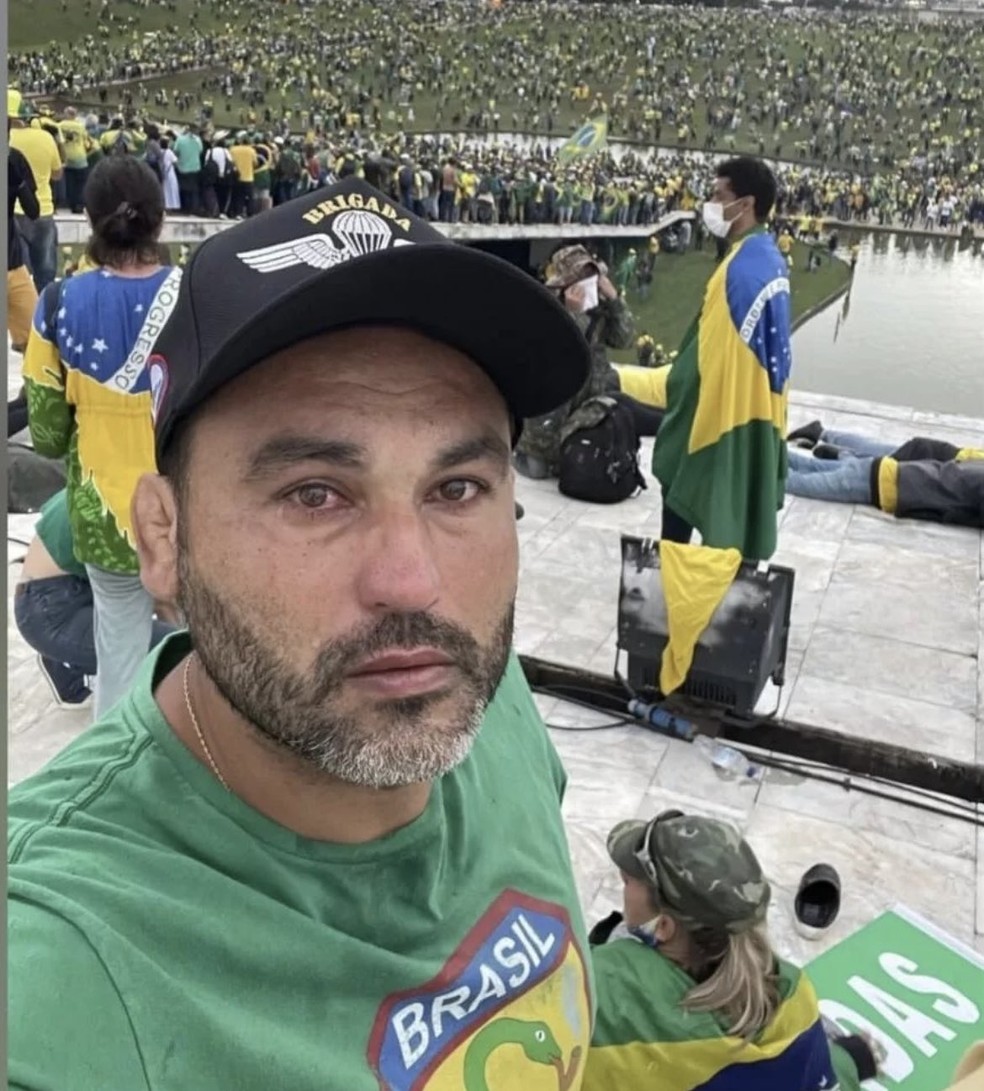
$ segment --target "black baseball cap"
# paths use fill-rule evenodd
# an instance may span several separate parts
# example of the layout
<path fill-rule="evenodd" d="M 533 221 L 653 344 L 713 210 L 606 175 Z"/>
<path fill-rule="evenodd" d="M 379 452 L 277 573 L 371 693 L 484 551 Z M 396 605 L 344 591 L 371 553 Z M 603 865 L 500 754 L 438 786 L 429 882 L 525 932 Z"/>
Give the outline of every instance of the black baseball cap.
<path fill-rule="evenodd" d="M 280 350 L 321 333 L 362 324 L 397 324 L 411 327 L 461 351 L 482 367 L 498 388 L 517 422 L 549 412 L 574 395 L 586 380 L 590 364 L 589 348 L 575 321 L 547 289 L 522 270 L 494 256 L 454 242 L 360 179 L 351 178 L 295 199 L 216 234 L 197 249 L 182 273 L 176 269 L 161 286 L 148 317 L 152 339 L 145 353 L 153 400 L 158 461 L 166 450 L 177 425 L 221 387 Z"/>

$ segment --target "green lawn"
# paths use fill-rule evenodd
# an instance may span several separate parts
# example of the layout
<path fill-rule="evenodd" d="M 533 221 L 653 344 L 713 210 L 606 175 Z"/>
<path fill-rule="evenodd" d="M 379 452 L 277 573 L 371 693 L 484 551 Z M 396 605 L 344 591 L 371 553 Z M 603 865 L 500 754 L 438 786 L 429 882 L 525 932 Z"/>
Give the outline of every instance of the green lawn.
<path fill-rule="evenodd" d="M 84 0 L 65 0 L 64 10 L 61 0 L 11 0 L 7 6 L 9 46 L 10 51 L 43 48 L 54 42 L 73 42 L 95 33 L 98 25 L 95 13 L 86 15 Z M 198 26 L 204 30 L 221 26 L 228 18 L 220 4 L 198 3 L 193 0 L 175 0 L 177 10 L 173 12 L 155 3 L 144 9 L 121 1 L 113 5 L 117 16 L 133 16 L 137 19 L 136 27 L 140 33 L 163 30 L 176 26 L 187 27 L 192 12 L 198 8 Z M 129 33 L 114 29 L 108 41 L 132 40 L 132 29 Z M 99 0 L 93 0 L 94 13 L 99 11 Z"/>
<path fill-rule="evenodd" d="M 668 353 L 677 347 L 700 306 L 705 285 L 714 268 L 714 249 L 706 243 L 704 251 L 690 251 L 684 255 L 662 254 L 657 256 L 653 282 L 646 297 L 640 297 L 632 287 L 628 292 L 628 303 L 635 317 L 637 336 L 648 332 Z M 815 273 L 806 273 L 809 248 L 801 243 L 794 243 L 791 285 L 794 321 L 846 284 L 849 279 L 848 266 L 840 260 L 830 261 L 824 250 L 821 268 Z M 610 352 L 613 359 L 621 363 L 636 363 L 635 349 Z"/>
<path fill-rule="evenodd" d="M 633 287 L 628 290 L 628 303 L 635 318 L 636 334 L 649 333 L 668 352 L 676 348 L 700 306 L 705 285 L 714 268 L 714 251 L 708 244 L 703 252 L 691 251 L 685 254 L 660 254 L 656 261 L 654 280 L 646 297 L 640 297 Z M 849 279 L 848 266 L 840 260 L 831 261 L 824 250 L 822 267 L 815 273 L 806 273 L 808 247 L 798 241 L 794 246 L 794 264 L 791 280 L 794 321 L 845 285 Z M 63 272 L 66 264 L 77 261 L 84 247 L 67 245 L 60 248 L 59 273 Z M 609 352 L 612 358 L 619 363 L 636 363 L 635 349 Z M 189 255 L 193 248 L 170 243 L 171 260 L 178 262 L 182 249 Z M 612 268 L 616 266 L 620 248 L 616 248 L 612 258 Z"/>

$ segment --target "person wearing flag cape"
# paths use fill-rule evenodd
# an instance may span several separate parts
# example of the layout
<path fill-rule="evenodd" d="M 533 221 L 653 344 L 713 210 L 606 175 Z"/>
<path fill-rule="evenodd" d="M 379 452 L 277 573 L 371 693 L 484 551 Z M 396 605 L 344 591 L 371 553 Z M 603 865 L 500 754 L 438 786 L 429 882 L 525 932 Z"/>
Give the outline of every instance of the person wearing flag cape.
<path fill-rule="evenodd" d="M 777 514 L 783 502 L 787 463 L 785 440 L 791 353 L 790 291 L 787 266 L 765 224 L 777 197 L 775 176 L 762 160 L 741 156 L 718 164 L 711 200 L 704 203 L 701 216 L 708 231 L 730 247 L 707 284 L 700 312 L 684 337 L 667 381 L 667 410 L 654 447 L 653 471 L 662 486 L 663 504 L 660 558 L 669 623 L 669 641 L 664 655 L 659 687 L 665 695 L 680 686 L 686 677 L 697 641 L 727 592 L 742 561 L 765 561 L 777 545 Z M 701 546 L 689 544 L 695 528 L 701 534 Z"/>

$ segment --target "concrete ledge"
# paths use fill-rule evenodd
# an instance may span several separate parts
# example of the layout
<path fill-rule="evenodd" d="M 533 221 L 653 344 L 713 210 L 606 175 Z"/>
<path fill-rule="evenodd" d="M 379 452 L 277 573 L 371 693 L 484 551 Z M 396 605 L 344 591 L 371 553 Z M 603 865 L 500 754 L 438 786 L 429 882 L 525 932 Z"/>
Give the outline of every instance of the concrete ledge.
<path fill-rule="evenodd" d="M 851 285 L 850 278 L 847 282 L 795 319 L 792 326 L 793 333 L 811 319 L 826 309 L 849 292 Z"/>
<path fill-rule="evenodd" d="M 976 434 L 984 428 L 984 417 L 941 413 L 918 410 L 913 408 L 834 395 L 803 391 L 794 387 L 789 394 L 790 405 L 813 410 L 822 416 L 824 412 L 845 413 L 882 420 L 910 422 L 923 428 L 944 428 Z"/>
<path fill-rule="evenodd" d="M 503 240 L 536 240 L 602 238 L 618 238 L 635 239 L 646 238 L 681 221 L 694 219 L 694 212 L 677 211 L 666 215 L 654 224 L 627 226 L 599 225 L 585 226 L 577 224 L 562 225 L 550 224 L 524 225 L 433 224 L 444 236 L 465 242 Z M 236 221 L 177 215 L 166 218 L 161 236 L 161 242 L 197 244 L 232 226 Z M 60 213 L 55 214 L 60 244 L 82 244 L 88 240 L 90 233 L 88 221 L 84 214 Z"/>

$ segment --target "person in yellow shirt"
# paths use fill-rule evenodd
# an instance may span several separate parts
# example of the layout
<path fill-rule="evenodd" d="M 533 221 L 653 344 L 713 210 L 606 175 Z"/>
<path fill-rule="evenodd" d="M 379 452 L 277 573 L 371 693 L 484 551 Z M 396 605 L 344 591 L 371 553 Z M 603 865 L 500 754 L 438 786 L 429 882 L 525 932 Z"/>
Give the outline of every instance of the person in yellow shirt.
<path fill-rule="evenodd" d="M 58 146 L 52 135 L 43 128 L 30 128 L 24 119 L 29 116 L 30 106 L 21 103 L 19 93 L 15 96 L 8 92 L 8 129 L 10 146 L 18 149 L 27 160 L 34 178 L 40 214 L 35 221 L 26 216 L 19 203 L 15 208 L 17 226 L 26 245 L 28 260 L 36 288 L 39 293 L 55 278 L 57 270 L 58 241 L 51 182 L 61 178 L 63 168 Z"/>
<path fill-rule="evenodd" d="M 777 240 L 777 247 L 780 253 L 785 259 L 788 267 L 792 269 L 793 261 L 792 257 L 793 239 L 787 227 L 783 229 Z"/>
<path fill-rule="evenodd" d="M 477 215 L 477 197 L 478 177 L 474 172 L 470 164 L 464 164 L 462 169 L 458 176 L 458 192 L 460 223 L 475 222 Z"/>
<path fill-rule="evenodd" d="M 230 147 L 229 152 L 235 166 L 237 177 L 232 186 L 229 210 L 229 219 L 242 219 L 252 215 L 255 173 L 260 161 L 259 156 L 255 148 L 249 143 L 245 132 L 239 132 L 236 137 L 236 142 Z"/>
<path fill-rule="evenodd" d="M 7 156 L 8 188 L 8 215 L 7 282 L 8 330 L 13 350 L 23 352 L 27 342 L 38 297 L 32 278 L 25 262 L 25 249 L 13 215 L 14 203 L 18 201 L 29 219 L 37 219 L 39 212 L 35 182 L 27 158 L 17 148 L 9 148 Z M 26 416 L 26 400 L 23 410 Z"/>
<path fill-rule="evenodd" d="M 93 144 L 83 121 L 77 117 L 77 110 L 69 105 L 65 110 L 63 119 L 58 123 L 65 151 L 65 164 L 66 202 L 73 213 L 81 213 L 83 209 L 83 192 L 89 169 L 88 154 Z"/>

